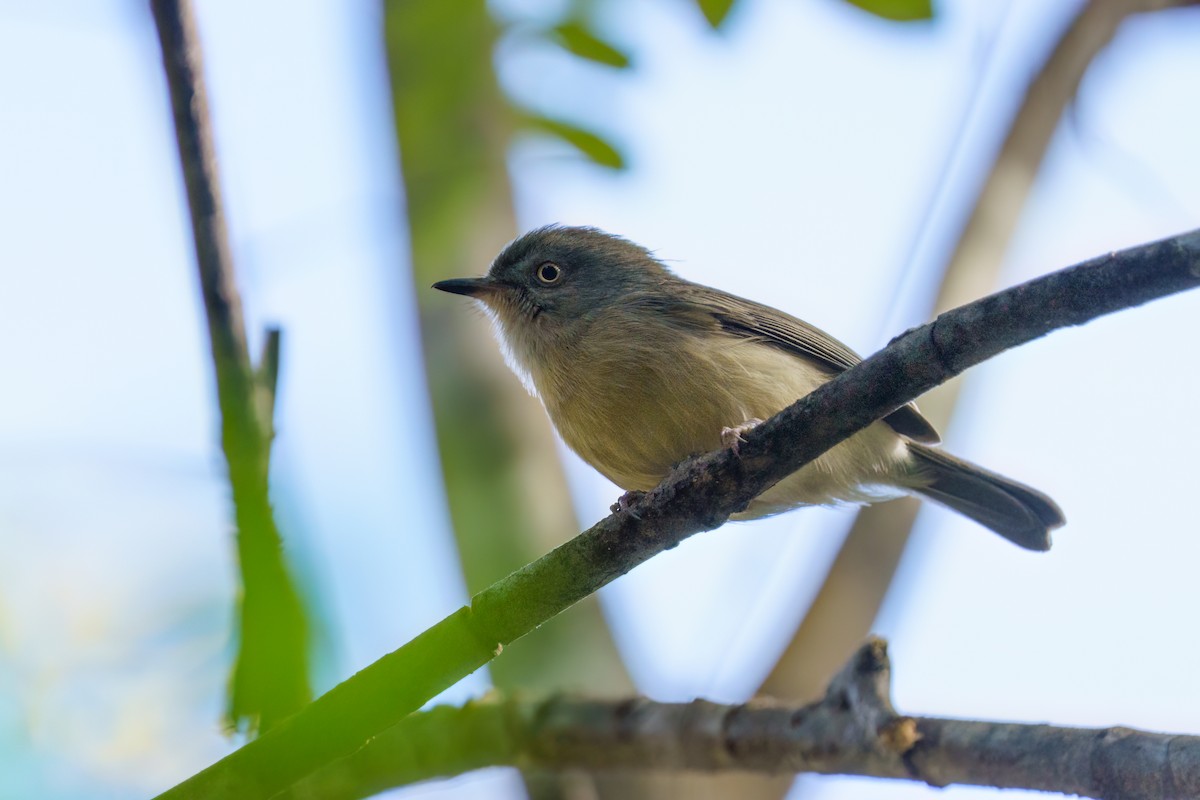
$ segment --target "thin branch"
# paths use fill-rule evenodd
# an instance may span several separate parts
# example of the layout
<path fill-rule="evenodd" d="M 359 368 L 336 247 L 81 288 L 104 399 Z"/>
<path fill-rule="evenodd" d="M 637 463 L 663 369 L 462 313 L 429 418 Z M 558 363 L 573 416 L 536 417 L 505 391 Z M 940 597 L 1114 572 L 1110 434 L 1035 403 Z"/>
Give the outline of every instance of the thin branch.
<path fill-rule="evenodd" d="M 280 363 L 281 329 L 272 326 L 267 329 L 258 365 L 255 372 L 255 379 L 259 392 L 260 400 L 259 417 L 267 428 L 265 436 L 269 439 L 273 437 L 274 408 Z"/>
<path fill-rule="evenodd" d="M 1198 0 L 1088 0 L 1069 24 L 1041 70 L 1027 88 L 1023 102 L 1006 135 L 996 159 L 981 188 L 953 252 L 944 270 L 943 285 L 934 313 L 939 313 L 991 289 L 1023 209 L 1064 110 L 1075 96 L 1085 73 L 1097 54 L 1111 41 L 1125 20 L 1134 15 L 1196 5 Z"/>
<path fill-rule="evenodd" d="M 281 800 L 354 800 L 394 787 L 490 766 L 514 766 L 594 772 L 621 770 L 681 770 L 843 774 L 918 781 L 941 787 L 952 784 L 1031 789 L 1100 798 L 1143 800 L 1200 796 L 1200 737 L 1142 732 L 1126 728 L 1089 729 L 898 715 L 890 700 L 890 663 L 883 639 L 870 639 L 832 680 L 822 700 L 798 707 L 761 699 L 740 705 L 720 705 L 701 700 L 679 704 L 657 703 L 645 699 L 603 700 L 563 696 L 534 700 L 515 695 L 493 695 L 460 708 L 442 707 L 409 716 L 364 749 L 308 777 L 281 795 Z"/>
<path fill-rule="evenodd" d="M 204 86 L 200 43 L 190 0 L 151 0 L 151 6 L 161 47 L 191 219 L 199 280 L 207 321 L 221 417 L 221 441 L 229 471 L 238 535 L 238 551 L 242 572 L 241 645 L 231 689 L 230 714 L 234 721 L 245 718 L 266 728 L 303 706 L 311 695 L 307 676 L 306 625 L 303 609 L 282 557 L 281 542 L 269 502 L 268 475 L 280 331 L 268 331 L 262 367 L 256 373 L 249 356 L 242 311 L 220 196 L 214 143 Z"/>
<path fill-rule="evenodd" d="M 1082 324 L 1096 317 L 1200 285 L 1200 230 L 1107 255 L 1000 292 L 942 315 L 933 322 L 904 333 L 879 352 L 825 384 L 751 432 L 736 454 L 725 449 L 687 460 L 627 511 L 612 514 L 585 532 L 476 595 L 471 603 L 346 681 L 267 734 L 162 795 L 166 798 L 224 797 L 228 799 L 269 797 L 325 763 L 351 752 L 496 655 L 511 642 L 644 561 L 696 533 L 719 526 L 762 491 L 860 429 L 971 366 L 1058 328 Z"/>
<path fill-rule="evenodd" d="M 938 278 L 939 290 L 930 310 L 933 314 L 958 306 L 995 288 L 1018 220 L 1065 109 L 1071 103 L 1086 72 L 1128 18 L 1138 14 L 1194 4 L 1196 0 L 1093 0 L 1082 4 L 1053 47 L 1048 58 L 1029 83 L 990 168 L 977 193 L 956 244 Z M 869 631 L 886 596 L 909 540 L 921 503 L 912 497 L 897 502 L 861 507 L 810 608 L 760 690 L 767 694 L 802 701 L 815 697 L 839 665 Z M 921 411 L 939 430 L 947 429 L 963 382 L 952 380 L 921 399 Z"/>

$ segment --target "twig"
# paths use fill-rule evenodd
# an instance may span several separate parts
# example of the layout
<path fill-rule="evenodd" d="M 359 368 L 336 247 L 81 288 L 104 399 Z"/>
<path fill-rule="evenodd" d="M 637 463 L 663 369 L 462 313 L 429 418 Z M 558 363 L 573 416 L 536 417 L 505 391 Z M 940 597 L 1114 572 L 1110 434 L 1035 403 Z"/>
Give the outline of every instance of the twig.
<path fill-rule="evenodd" d="M 748 434 L 737 455 L 726 449 L 687 460 L 628 511 L 614 513 L 573 539 L 476 595 L 471 603 L 338 686 L 274 730 L 162 795 L 166 798 L 224 797 L 228 799 L 269 797 L 330 760 L 348 754 L 453 683 L 498 655 L 503 647 L 647 559 L 695 533 L 717 527 L 765 489 L 858 430 L 970 366 L 1054 330 L 1200 285 L 1200 230 L 1113 253 L 1000 292 L 947 313 L 896 338 L 889 346 L 828 382 Z"/>
<path fill-rule="evenodd" d="M 890 701 L 890 665 L 884 640 L 874 638 L 863 644 L 831 682 L 822 700 L 796 707 L 764 699 L 740 705 L 720 705 L 701 700 L 677 705 L 643 699 L 605 700 L 563 696 L 540 699 L 496 694 L 458 708 L 442 707 L 409 716 L 364 749 L 306 778 L 281 795 L 279 800 L 354 800 L 394 787 L 490 766 L 515 766 L 595 772 L 643 769 L 842 774 L 921 781 L 940 787 L 952 784 L 1031 789 L 1100 798 L 1143 800 L 1200 796 L 1200 737 L 1142 732 L 1125 728 L 1089 729 L 899 715 Z"/>
<path fill-rule="evenodd" d="M 1023 102 L 980 189 L 974 205 L 944 271 L 944 285 L 935 314 L 990 290 L 1018 222 L 1021 212 L 1064 111 L 1074 97 L 1091 61 L 1113 38 L 1125 20 L 1134 15 L 1196 5 L 1198 0 L 1087 0 L 1074 17 L 1037 76 L 1027 88 Z"/>
<path fill-rule="evenodd" d="M 929 313 L 935 314 L 991 291 L 997 284 L 1011 237 L 1065 108 L 1071 103 L 1089 66 L 1106 47 L 1126 19 L 1137 14 L 1193 4 L 1195 0 L 1094 0 L 1081 4 L 1029 85 L 977 195 L 955 246 L 936 280 L 940 286 Z M 839 665 L 870 630 L 892 582 L 922 504 L 916 498 L 904 498 L 894 503 L 861 507 L 809 609 L 761 690 L 768 694 L 803 701 L 815 697 Z M 952 380 L 921 398 L 921 413 L 943 432 L 949 424 L 963 382 Z"/>
<path fill-rule="evenodd" d="M 231 718 L 256 720 L 265 728 L 299 709 L 310 697 L 307 673 L 306 628 L 302 606 L 282 559 L 281 542 L 268 497 L 268 473 L 280 335 L 277 329 L 268 330 L 260 371 L 252 367 L 221 201 L 213 139 L 204 87 L 200 44 L 189 0 L 151 0 L 172 106 L 176 135 L 191 216 L 197 269 L 207 320 L 221 416 L 222 444 L 228 468 L 234 506 L 243 583 L 241 645 L 231 689 L 230 710 Z"/>

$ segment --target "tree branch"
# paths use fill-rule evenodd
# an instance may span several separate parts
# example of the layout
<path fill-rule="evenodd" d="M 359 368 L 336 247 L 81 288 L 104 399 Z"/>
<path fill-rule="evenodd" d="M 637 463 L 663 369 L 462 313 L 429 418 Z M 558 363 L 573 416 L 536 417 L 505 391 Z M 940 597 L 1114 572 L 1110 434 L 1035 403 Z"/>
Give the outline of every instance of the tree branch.
<path fill-rule="evenodd" d="M 280 334 L 276 328 L 268 331 L 259 371 L 254 370 L 249 354 L 241 305 L 221 202 L 213 136 L 208 111 L 199 38 L 189 0 L 151 0 L 151 5 L 161 48 L 193 230 L 197 271 L 206 314 L 221 417 L 221 437 L 233 498 L 242 581 L 240 646 L 230 691 L 229 712 L 232 721 L 248 720 L 251 728 L 261 725 L 264 729 L 299 709 L 311 698 L 307 669 L 307 628 L 302 605 L 282 557 L 281 543 L 268 496 L 268 474 Z"/>
<path fill-rule="evenodd" d="M 1075 96 L 1093 58 L 1113 39 L 1123 22 L 1131 16 L 1196 5 L 1196 0 L 1089 0 L 1081 5 L 1040 71 L 1026 89 L 1024 99 L 1006 135 L 993 164 L 982 185 L 943 273 L 943 284 L 935 314 L 988 290 L 992 286 L 1025 204 L 1065 108 Z"/>
<path fill-rule="evenodd" d="M 493 695 L 460 708 L 440 707 L 408 717 L 364 749 L 310 776 L 279 796 L 288 800 L 354 800 L 397 786 L 489 766 L 514 766 L 595 772 L 636 769 L 842 774 L 921 781 L 939 787 L 953 784 L 1032 789 L 1101 798 L 1144 800 L 1200 796 L 1200 737 L 1151 733 L 1124 728 L 1089 729 L 899 715 L 890 701 L 890 665 L 884 640 L 872 638 L 858 650 L 832 681 L 822 699 L 806 706 L 789 706 L 762 699 L 741 705 L 720 705 L 701 700 L 676 705 L 638 698 L 614 701 L 561 696 L 532 701 L 519 695 Z"/>
<path fill-rule="evenodd" d="M 976 195 L 956 244 L 939 272 L 937 296 L 931 301 L 931 315 L 952 308 L 994 289 L 1020 215 L 1063 114 L 1096 56 L 1103 51 L 1129 16 L 1195 4 L 1194 0 L 1091 0 L 1082 4 L 1050 51 L 1049 56 L 1025 88 L 1024 97 L 1009 124 L 1004 139 Z M 905 550 L 922 502 L 909 496 L 893 503 L 861 507 L 808 611 L 760 690 L 767 694 L 802 701 L 816 697 L 843 660 L 872 628 Z M 921 412 L 938 430 L 947 430 L 963 382 L 952 380 L 921 398 Z"/>
<path fill-rule="evenodd" d="M 352 677 L 273 730 L 166 793 L 161 798 L 225 797 L 231 800 L 271 796 L 331 759 L 346 755 L 500 652 L 502 647 L 649 558 L 700 531 L 716 528 L 762 491 L 860 429 L 963 370 L 1057 328 L 1082 324 L 1096 317 L 1200 285 L 1200 230 L 1161 241 L 1112 253 L 983 298 L 896 337 L 886 348 L 836 377 L 748 434 L 737 455 L 725 449 L 689 459 L 627 511 L 612 514 L 575 538 L 476 595 L 471 603 Z"/>

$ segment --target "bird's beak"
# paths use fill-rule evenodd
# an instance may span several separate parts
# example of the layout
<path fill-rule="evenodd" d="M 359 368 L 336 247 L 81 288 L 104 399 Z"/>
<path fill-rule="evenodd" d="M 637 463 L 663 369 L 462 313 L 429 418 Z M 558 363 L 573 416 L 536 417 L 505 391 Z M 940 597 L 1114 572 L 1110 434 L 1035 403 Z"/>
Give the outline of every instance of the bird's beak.
<path fill-rule="evenodd" d="M 486 278 L 468 278 L 464 279 L 452 279 L 440 281 L 433 284 L 432 288 L 451 293 L 469 296 L 478 298 L 495 292 L 499 287 L 494 283 Z"/>

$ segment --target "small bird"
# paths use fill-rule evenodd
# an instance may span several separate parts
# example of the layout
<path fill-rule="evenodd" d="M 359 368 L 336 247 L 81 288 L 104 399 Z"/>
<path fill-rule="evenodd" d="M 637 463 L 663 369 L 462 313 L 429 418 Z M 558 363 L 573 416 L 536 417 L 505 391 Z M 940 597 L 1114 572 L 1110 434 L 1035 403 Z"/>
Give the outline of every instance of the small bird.
<path fill-rule="evenodd" d="M 740 435 L 861 360 L 850 348 L 810 324 L 771 307 L 679 278 L 642 246 L 592 227 L 547 226 L 518 237 L 499 254 L 485 277 L 439 281 L 432 288 L 475 298 L 491 317 L 508 364 L 542 402 L 563 440 L 584 460 L 628 493 L 650 491 L 686 456 L 739 444 Z M 1043 493 L 938 450 L 939 434 L 911 403 L 863 429 L 761 494 L 732 519 L 756 519 L 802 506 L 873 502 L 913 493 L 960 512 L 1025 549 L 1049 550 L 1049 531 L 1065 522 L 1059 507 Z"/>

